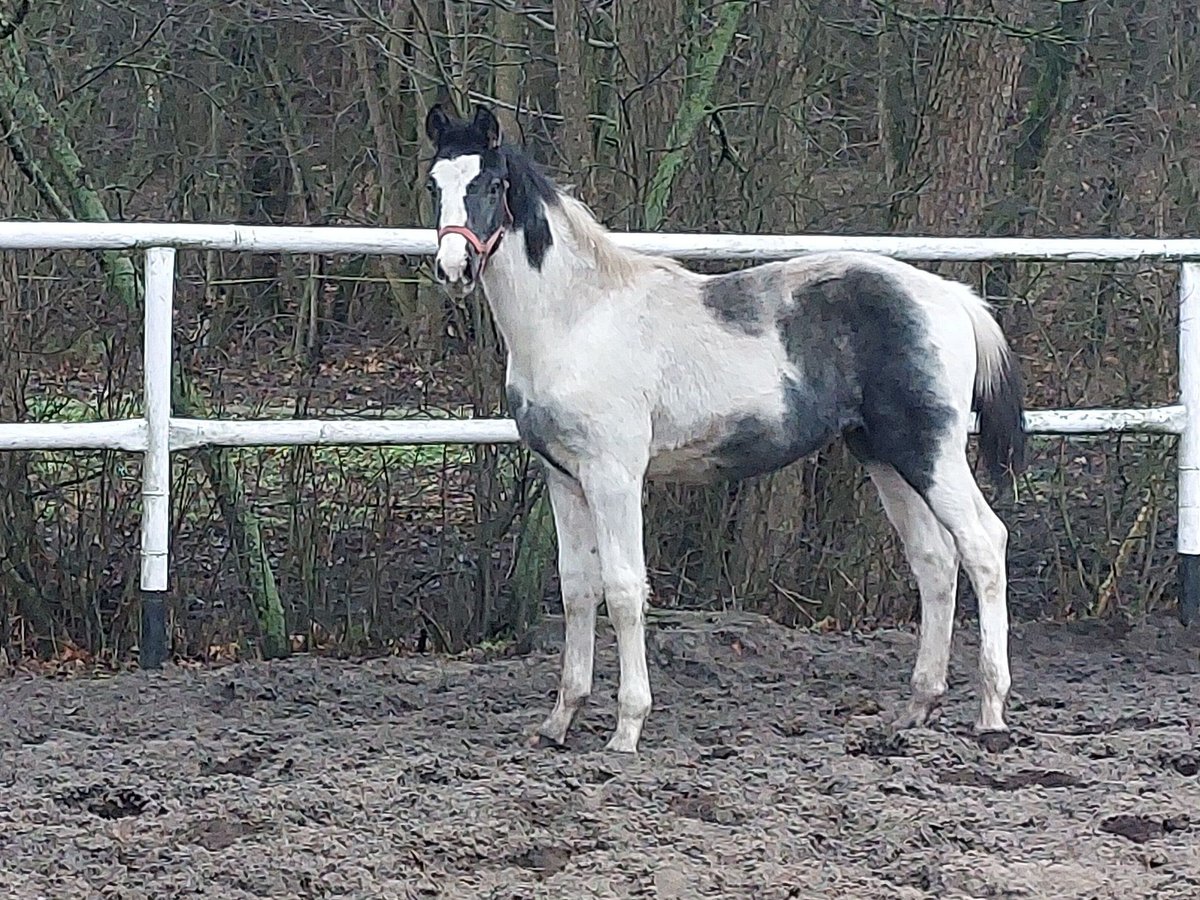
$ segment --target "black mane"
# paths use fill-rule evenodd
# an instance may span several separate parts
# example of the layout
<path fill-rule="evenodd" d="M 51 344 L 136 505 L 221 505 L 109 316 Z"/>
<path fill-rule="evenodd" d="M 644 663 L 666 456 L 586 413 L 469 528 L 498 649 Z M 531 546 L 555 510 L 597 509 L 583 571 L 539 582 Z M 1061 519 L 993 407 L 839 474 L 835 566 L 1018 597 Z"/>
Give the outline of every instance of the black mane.
<path fill-rule="evenodd" d="M 544 257 L 554 242 L 543 209 L 542 203 L 554 208 L 559 205 L 558 188 L 537 163 L 526 155 L 521 147 L 511 144 L 502 144 L 498 151 L 503 155 L 507 167 L 509 182 L 508 200 L 515 227 L 523 232 L 526 256 L 529 263 L 533 268 L 540 271 Z"/>

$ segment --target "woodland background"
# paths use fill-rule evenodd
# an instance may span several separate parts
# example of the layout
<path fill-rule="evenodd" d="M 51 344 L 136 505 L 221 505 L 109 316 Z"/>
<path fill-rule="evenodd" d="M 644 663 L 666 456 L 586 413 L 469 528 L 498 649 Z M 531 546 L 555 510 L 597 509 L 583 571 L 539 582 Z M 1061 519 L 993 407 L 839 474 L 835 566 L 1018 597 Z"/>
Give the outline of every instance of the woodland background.
<path fill-rule="evenodd" d="M 0 215 L 11 218 L 429 226 L 421 179 L 428 152 L 420 126 L 433 100 L 494 103 L 506 129 L 616 230 L 1059 236 L 1193 236 L 1200 226 L 1200 7 L 1191 0 L 725 0 L 540 0 L 132 0 L 94 3 L 4 0 L 3 15 L 24 20 L 0 45 Z M 453 649 L 518 636 L 554 598 L 553 540 L 537 468 L 518 447 L 196 450 L 174 457 L 172 631 L 177 655 L 279 654 L 298 649 Z M 181 252 L 177 321 L 179 414 L 228 417 L 502 415 L 502 352 L 479 298 L 453 303 L 429 285 L 426 260 Z M 913 618 L 917 596 L 896 540 L 862 471 L 837 447 L 772 478 L 714 489 L 653 488 L 648 533 L 655 605 L 758 609 L 791 624 L 837 628 Z M 1129 617 L 1174 605 L 1173 438 L 1034 439 L 1030 471 L 1006 490 L 985 487 L 1010 527 L 1011 590 L 1015 617 Z M 0 453 L 0 636 L 11 654 L 78 652 L 125 660 L 137 643 L 138 456 L 124 453 Z M 1174 400 L 1177 271 L 1166 265 L 1026 263 L 942 266 L 986 291 L 1021 357 L 1031 408 L 1148 405 Z M 0 253 L 0 416 L 6 421 L 86 420 L 140 414 L 140 257 L 35 251 Z M 964 578 L 960 615 L 974 615 Z"/>

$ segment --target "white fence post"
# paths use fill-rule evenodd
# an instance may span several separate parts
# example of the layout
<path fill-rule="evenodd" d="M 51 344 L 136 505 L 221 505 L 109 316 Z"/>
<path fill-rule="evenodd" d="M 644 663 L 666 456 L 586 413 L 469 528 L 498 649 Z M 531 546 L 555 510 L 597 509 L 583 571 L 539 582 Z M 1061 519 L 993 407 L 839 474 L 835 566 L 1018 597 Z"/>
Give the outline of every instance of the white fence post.
<path fill-rule="evenodd" d="M 142 631 L 139 645 L 140 663 L 143 668 L 159 668 L 167 656 L 166 611 L 165 600 L 169 582 L 170 466 L 170 437 L 173 299 L 176 250 L 169 248 L 152 248 L 146 251 L 143 367 L 144 371 L 144 402 L 147 438 L 143 463 L 141 548 L 141 610 Z"/>
<path fill-rule="evenodd" d="M 1185 625 L 1191 624 L 1200 608 L 1200 263 L 1187 262 L 1182 265 L 1180 279 L 1179 336 L 1179 375 L 1181 402 L 1186 412 L 1184 427 L 1178 446 L 1178 513 L 1177 532 L 1179 603 L 1179 617 Z"/>

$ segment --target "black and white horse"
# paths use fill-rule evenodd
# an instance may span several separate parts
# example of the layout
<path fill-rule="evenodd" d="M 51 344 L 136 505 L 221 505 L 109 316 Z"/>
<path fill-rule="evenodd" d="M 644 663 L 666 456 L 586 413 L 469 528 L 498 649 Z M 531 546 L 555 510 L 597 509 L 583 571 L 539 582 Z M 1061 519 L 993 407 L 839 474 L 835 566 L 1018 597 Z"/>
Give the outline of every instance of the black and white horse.
<path fill-rule="evenodd" d="M 1004 336 L 984 301 L 966 286 L 886 257 L 846 252 L 816 253 L 714 277 L 695 273 L 676 262 L 620 248 L 580 202 L 559 190 L 518 147 L 503 143 L 493 112 L 479 107 L 469 123 L 433 107 L 425 131 L 437 150 L 428 175 L 439 222 L 435 280 L 459 297 L 481 284 L 507 349 L 507 397 L 521 437 L 545 464 L 557 535 L 566 634 L 557 702 L 537 732 L 559 744 L 592 686 L 595 616 L 603 598 L 618 639 L 620 671 L 617 724 L 608 749 L 635 753 L 652 701 L 645 654 L 644 617 L 648 596 L 643 540 L 643 486 L 647 479 L 702 481 L 767 474 L 819 449 L 840 434 L 869 472 L 918 580 L 922 609 L 920 641 L 904 723 L 922 724 L 945 692 L 959 562 L 965 567 L 979 600 L 981 703 L 977 729 L 1002 732 L 1010 679 L 1007 644 L 1006 527 L 990 508 L 974 480 L 966 451 L 972 409 L 980 414 L 980 451 L 994 470 L 1021 468 L 1025 441 L 1020 378 Z"/>

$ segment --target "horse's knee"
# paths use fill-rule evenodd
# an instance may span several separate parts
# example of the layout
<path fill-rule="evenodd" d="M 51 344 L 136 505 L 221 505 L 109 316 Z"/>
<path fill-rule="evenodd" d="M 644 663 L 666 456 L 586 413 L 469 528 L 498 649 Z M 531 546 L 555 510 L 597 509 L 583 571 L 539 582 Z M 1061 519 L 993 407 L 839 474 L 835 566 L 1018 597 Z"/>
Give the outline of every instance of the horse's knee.
<path fill-rule="evenodd" d="M 963 563 L 972 574 L 973 579 L 980 578 L 989 582 L 1003 578 L 1005 573 L 1008 532 L 1007 528 L 999 518 L 993 514 L 981 516 L 979 523 L 971 528 L 965 536 L 966 540 L 960 540 Z"/>
<path fill-rule="evenodd" d="M 957 574 L 958 563 L 956 554 L 950 547 L 928 545 L 911 551 L 908 555 L 910 566 L 923 593 L 928 593 L 932 597 L 939 597 L 947 593 L 953 588 Z"/>
<path fill-rule="evenodd" d="M 619 631 L 640 626 L 644 620 L 648 599 L 648 588 L 644 579 L 626 578 L 605 583 L 604 595 L 609 617 L 615 628 Z"/>
<path fill-rule="evenodd" d="M 1002 561 L 1006 558 L 1009 535 L 1009 531 L 1002 519 L 989 509 L 983 517 L 984 526 L 987 533 Z"/>
<path fill-rule="evenodd" d="M 598 571 L 592 571 L 585 567 L 569 567 L 560 569 L 559 576 L 560 590 L 564 606 L 570 611 L 593 609 L 598 605 L 603 595 L 603 590 Z"/>

